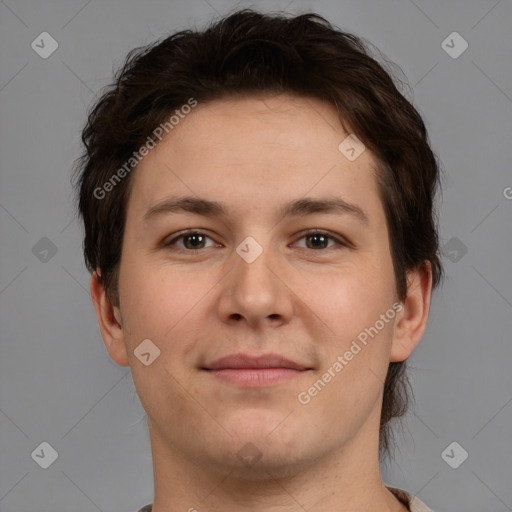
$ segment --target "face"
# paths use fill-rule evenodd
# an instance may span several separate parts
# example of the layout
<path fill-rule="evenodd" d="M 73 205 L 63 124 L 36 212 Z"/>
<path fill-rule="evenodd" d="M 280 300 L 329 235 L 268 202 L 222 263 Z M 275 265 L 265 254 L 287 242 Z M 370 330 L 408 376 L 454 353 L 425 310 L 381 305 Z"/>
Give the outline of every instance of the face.
<path fill-rule="evenodd" d="M 375 161 L 367 149 L 352 162 L 337 148 L 349 134 L 344 131 L 332 106 L 317 100 L 284 95 L 271 97 L 220 100 L 195 107 L 143 160 L 132 174 L 133 186 L 128 206 L 119 277 L 119 334 L 106 345 L 112 357 L 120 364 L 130 364 L 139 398 L 147 413 L 153 442 L 169 455 L 201 461 L 212 466 L 246 471 L 241 461 L 260 458 L 265 469 L 305 466 L 364 437 L 374 445 L 377 441 L 383 383 L 397 343 L 395 329 L 403 312 L 397 296 L 385 216 L 374 174 Z M 143 340 L 152 340 L 143 352 L 160 351 L 158 357 L 143 356 L 152 363 L 144 365 L 134 353 Z"/>

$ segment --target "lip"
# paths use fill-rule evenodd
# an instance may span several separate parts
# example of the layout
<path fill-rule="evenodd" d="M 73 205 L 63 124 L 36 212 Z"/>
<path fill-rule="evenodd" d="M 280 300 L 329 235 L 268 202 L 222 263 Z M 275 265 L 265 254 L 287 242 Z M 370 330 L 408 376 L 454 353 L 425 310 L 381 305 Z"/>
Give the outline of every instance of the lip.
<path fill-rule="evenodd" d="M 266 354 L 259 356 L 251 356 L 244 354 L 233 354 L 216 360 L 202 369 L 205 370 L 213 376 L 226 382 L 247 387 L 256 387 L 270 385 L 289 380 L 302 375 L 311 369 L 299 363 L 290 360 L 277 354 Z"/>
<path fill-rule="evenodd" d="M 282 368 L 297 370 L 301 371 L 309 368 L 277 354 L 270 353 L 257 356 L 252 356 L 245 354 L 239 353 L 226 356 L 216 360 L 206 366 L 206 369 L 211 370 L 238 369 L 259 369 Z"/>

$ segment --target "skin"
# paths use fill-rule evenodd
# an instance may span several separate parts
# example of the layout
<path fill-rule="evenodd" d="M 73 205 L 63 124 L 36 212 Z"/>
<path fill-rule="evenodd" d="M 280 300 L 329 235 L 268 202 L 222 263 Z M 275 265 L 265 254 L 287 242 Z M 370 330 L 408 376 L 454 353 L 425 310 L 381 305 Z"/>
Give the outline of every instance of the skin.
<path fill-rule="evenodd" d="M 406 360 L 423 335 L 428 317 L 432 280 L 429 264 L 408 273 L 409 288 L 402 308 L 307 405 L 298 402 L 298 393 L 306 391 L 349 349 L 352 341 L 398 301 L 385 217 L 374 174 L 375 160 L 368 149 L 351 162 L 337 148 L 347 135 L 332 106 L 319 100 L 286 95 L 222 99 L 209 104 L 199 104 L 145 157 L 131 176 L 134 181 L 128 205 L 119 276 L 119 307 L 112 307 L 95 272 L 91 279 L 91 293 L 108 354 L 120 365 L 130 365 L 137 392 L 148 416 L 155 480 L 154 512 L 239 510 L 272 512 L 307 511 L 403 511 L 407 510 L 384 486 L 379 471 L 378 436 L 383 386 L 389 362 Z M 313 369 L 268 387 L 249 389 L 221 381 L 199 367 L 220 357 L 238 352 L 254 355 L 275 352 Z M 368 219 L 367 225 L 348 214 L 316 213 L 301 217 L 281 217 L 280 204 L 307 196 L 316 199 L 335 195 L 362 208 Z M 142 218 L 149 208 L 166 198 L 188 195 L 219 201 L 229 210 L 226 218 L 179 212 L 161 214 L 146 224 Z M 159 357 L 147 367 L 133 353 L 143 339 L 149 339 L 161 350 Z M 264 250 L 254 262 L 248 264 L 235 250 L 250 235 Z M 236 455 L 248 441 L 256 446 L 262 457 L 251 465 L 244 465 Z M 302 234 L 313 227 L 350 242 L 345 246 Z M 208 236 L 201 239 L 180 238 L 173 246 L 163 246 L 190 227 Z"/>

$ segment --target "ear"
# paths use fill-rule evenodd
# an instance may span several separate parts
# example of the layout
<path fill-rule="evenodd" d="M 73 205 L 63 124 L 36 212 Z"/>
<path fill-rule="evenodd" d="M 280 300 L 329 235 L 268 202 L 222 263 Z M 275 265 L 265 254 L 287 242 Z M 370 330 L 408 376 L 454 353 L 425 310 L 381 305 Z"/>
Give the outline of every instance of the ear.
<path fill-rule="evenodd" d="M 112 306 L 108 299 L 104 285 L 102 281 L 98 276 L 98 272 L 96 271 L 91 275 L 90 288 L 91 296 L 96 313 L 101 334 L 107 350 L 111 358 L 120 365 L 125 366 L 129 366 L 128 357 L 124 340 L 124 336 L 120 311 L 118 307 Z"/>
<path fill-rule="evenodd" d="M 403 309 L 398 314 L 396 320 L 390 359 L 391 362 L 395 362 L 402 361 L 408 358 L 422 337 L 426 328 L 430 306 L 432 283 L 432 274 L 430 262 L 426 261 L 423 265 L 412 271 L 408 272 L 408 279 L 407 294 L 403 304 Z"/>

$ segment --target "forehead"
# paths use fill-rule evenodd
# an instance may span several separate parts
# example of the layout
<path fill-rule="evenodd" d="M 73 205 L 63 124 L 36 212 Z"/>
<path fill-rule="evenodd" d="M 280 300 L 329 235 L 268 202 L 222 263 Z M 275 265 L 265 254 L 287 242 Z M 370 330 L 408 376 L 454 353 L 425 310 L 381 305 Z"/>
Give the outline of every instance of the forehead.
<path fill-rule="evenodd" d="M 375 165 L 374 157 L 366 149 L 354 160 L 350 161 L 338 147 L 351 134 L 342 127 L 334 106 L 320 100 L 287 95 L 257 97 L 228 98 L 205 104 L 199 104 L 176 125 L 139 164 L 132 177 L 134 194 L 130 201 L 139 215 L 171 195 L 197 196 L 232 204 L 232 215 L 272 206 L 276 208 L 295 199 L 306 197 L 342 195 L 350 203 L 359 203 L 378 198 L 373 172 Z"/>

